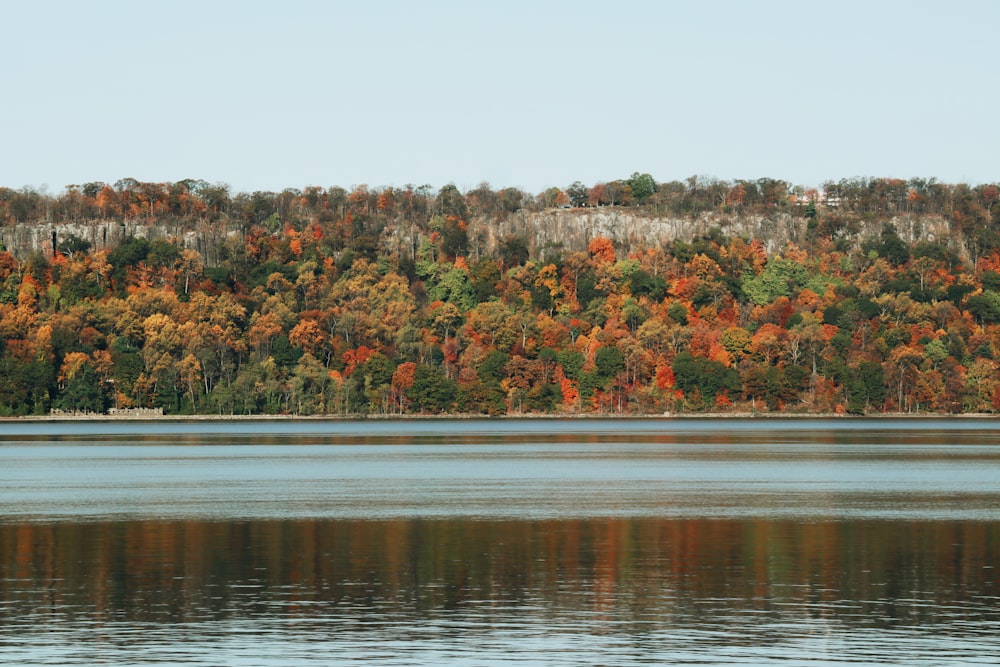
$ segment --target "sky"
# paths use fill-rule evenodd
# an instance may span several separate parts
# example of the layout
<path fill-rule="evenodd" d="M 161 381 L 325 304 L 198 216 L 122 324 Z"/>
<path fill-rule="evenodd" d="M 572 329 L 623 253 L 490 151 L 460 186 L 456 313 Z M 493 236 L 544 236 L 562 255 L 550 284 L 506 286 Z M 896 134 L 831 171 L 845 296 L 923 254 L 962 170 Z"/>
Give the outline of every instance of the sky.
<path fill-rule="evenodd" d="M 857 176 L 922 177 L 975 184 L 1000 180 L 1000 91 L 995 70 L 1000 58 L 1000 2 L 906 0 L 819 2 L 686 0 L 619 3 L 572 1 L 223 1 L 3 0 L 4 35 L 0 42 L 0 187 L 33 187 L 55 195 L 70 184 L 126 178 L 160 182 L 192 178 L 230 185 L 234 193 L 306 187 L 432 185 L 518 187 L 533 193 L 579 180 L 588 185 L 648 172 L 661 182 L 700 176 L 723 179 L 777 178 L 808 187 Z"/>

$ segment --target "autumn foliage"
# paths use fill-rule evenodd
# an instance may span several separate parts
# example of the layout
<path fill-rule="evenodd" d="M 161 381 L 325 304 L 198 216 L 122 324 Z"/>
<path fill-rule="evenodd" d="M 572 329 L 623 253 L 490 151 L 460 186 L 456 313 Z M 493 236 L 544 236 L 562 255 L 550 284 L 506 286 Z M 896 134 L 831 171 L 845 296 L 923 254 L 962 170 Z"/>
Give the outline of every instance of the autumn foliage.
<path fill-rule="evenodd" d="M 57 199 L 0 189 L 0 222 L 40 222 L 44 206 L 55 220 L 241 220 L 241 235 L 220 239 L 212 262 L 177 239 L 129 239 L 114 248 L 94 250 L 81 238 L 68 238 L 47 252 L 18 257 L 0 250 L 0 411 L 4 416 L 159 406 L 165 413 L 252 414 L 550 413 L 657 414 L 690 411 L 841 413 L 996 412 L 1000 407 L 1000 235 L 996 232 L 998 190 L 890 180 L 828 184 L 825 200 L 767 179 L 752 182 L 664 184 L 634 174 L 632 179 L 549 191 L 535 199 L 514 189 L 403 188 L 307 189 L 232 196 L 226 188 L 197 182 L 73 186 Z M 731 238 L 714 228 L 692 241 L 650 246 L 630 254 L 609 235 L 593 235 L 585 250 L 536 248 L 518 234 L 499 239 L 497 253 L 487 254 L 468 220 L 498 220 L 526 206 L 619 206 L 760 211 L 784 207 L 808 222 L 803 240 L 768 253 L 760 240 Z M 931 210 L 947 195 L 956 237 L 939 242 L 906 243 L 886 215 Z M 878 237 L 852 238 L 846 226 L 859 215 L 885 221 Z"/>

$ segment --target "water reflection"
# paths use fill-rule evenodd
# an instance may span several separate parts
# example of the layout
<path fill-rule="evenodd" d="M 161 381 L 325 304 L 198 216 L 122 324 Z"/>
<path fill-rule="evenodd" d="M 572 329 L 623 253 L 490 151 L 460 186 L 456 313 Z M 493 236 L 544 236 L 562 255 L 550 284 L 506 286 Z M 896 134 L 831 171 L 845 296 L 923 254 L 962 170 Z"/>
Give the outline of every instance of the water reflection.
<path fill-rule="evenodd" d="M 987 421 L 624 421 L 393 422 L 0 424 L 0 664 L 368 665 L 829 664 L 939 665 L 1000 664 L 1000 593 L 996 578 L 1000 548 L 1000 430 Z"/>
<path fill-rule="evenodd" d="M 671 663 L 825 659 L 893 664 L 996 663 L 1000 592 L 996 577 L 1000 524 L 992 522 L 787 521 L 625 518 L 530 521 L 428 520 L 142 521 L 0 525 L 0 659 L 21 664 L 47 661 L 81 665 L 95 658 L 118 664 L 162 661 L 201 664 L 305 664 L 364 659 L 371 664 L 487 664 L 505 659 L 550 664 L 639 663 L 667 658 Z"/>

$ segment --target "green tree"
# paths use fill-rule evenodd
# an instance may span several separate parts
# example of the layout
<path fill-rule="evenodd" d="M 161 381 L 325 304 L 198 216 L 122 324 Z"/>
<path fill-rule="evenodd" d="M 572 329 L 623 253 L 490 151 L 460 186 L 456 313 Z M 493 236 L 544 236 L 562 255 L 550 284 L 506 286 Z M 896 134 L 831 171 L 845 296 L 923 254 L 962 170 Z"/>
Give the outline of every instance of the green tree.
<path fill-rule="evenodd" d="M 586 360 L 583 354 L 572 348 L 566 348 L 557 353 L 557 361 L 562 366 L 565 376 L 571 380 L 577 380 L 579 377 Z"/>
<path fill-rule="evenodd" d="M 880 408 L 885 401 L 886 395 L 884 372 L 881 364 L 868 361 L 862 361 L 854 372 L 850 374 L 847 383 L 847 411 L 852 414 L 864 414 L 872 408 Z"/>
<path fill-rule="evenodd" d="M 3 355 L 0 359 L 0 416 L 44 415 L 48 412 L 55 379 L 55 370 L 47 359 L 37 359 L 30 361 L 24 361 Z"/>
<path fill-rule="evenodd" d="M 616 377 L 617 374 L 625 369 L 625 363 L 624 356 L 620 349 L 614 346 L 603 346 L 596 351 L 595 358 L 595 364 L 598 377 L 602 384 L 606 386 L 606 384 Z"/>
<path fill-rule="evenodd" d="M 635 172 L 625 182 L 631 190 L 632 196 L 637 203 L 641 204 L 651 197 L 657 190 L 656 182 L 650 174 L 646 173 L 642 174 Z"/>
<path fill-rule="evenodd" d="M 767 305 L 780 296 L 792 296 L 795 291 L 805 284 L 808 279 L 808 272 L 804 266 L 793 260 L 777 258 L 768 262 L 765 268 L 760 274 L 754 275 L 749 273 L 745 274 L 742 283 L 743 290 L 757 305 Z"/>
<path fill-rule="evenodd" d="M 570 204 L 574 207 L 582 207 L 587 205 L 589 193 L 589 188 L 579 181 L 575 181 L 565 190 L 570 200 Z"/>
<path fill-rule="evenodd" d="M 908 261 L 910 256 L 909 246 L 899 237 L 895 227 L 891 224 L 884 224 L 878 239 L 868 241 L 861 245 L 864 251 L 875 251 L 878 256 L 885 259 L 895 266 L 900 266 Z"/>
<path fill-rule="evenodd" d="M 87 412 L 103 414 L 106 408 L 104 394 L 100 386 L 100 381 L 96 371 L 91 364 L 86 363 L 67 381 L 66 385 L 55 402 L 55 407 L 63 410 Z"/>
<path fill-rule="evenodd" d="M 501 278 L 501 273 L 497 262 L 494 258 L 484 257 L 476 262 L 472 267 L 471 274 L 471 282 L 477 301 L 482 302 L 488 301 L 496 296 L 496 286 Z"/>
<path fill-rule="evenodd" d="M 498 386 L 505 376 L 504 369 L 510 358 L 505 352 L 494 350 L 487 354 L 480 363 L 477 372 L 479 379 L 486 385 L 496 384 Z"/>
<path fill-rule="evenodd" d="M 651 274 L 641 269 L 633 272 L 626 281 L 630 291 L 633 296 L 646 296 L 652 301 L 657 302 L 662 301 L 666 296 L 668 286 L 666 280 L 660 276 Z"/>
<path fill-rule="evenodd" d="M 468 236 L 464 221 L 451 216 L 445 220 L 442 233 L 441 248 L 442 253 L 449 258 L 453 258 L 461 255 L 465 255 L 468 251 Z"/>
<path fill-rule="evenodd" d="M 682 326 L 686 325 L 688 321 L 688 309 L 682 304 L 678 302 L 672 302 L 667 309 L 667 314 L 671 320 Z"/>
<path fill-rule="evenodd" d="M 112 269 L 111 276 L 120 286 L 124 279 L 127 268 L 136 265 L 147 258 L 151 246 L 145 238 L 132 237 L 127 239 L 108 254 L 107 260 Z"/>
<path fill-rule="evenodd" d="M 451 411 L 457 395 L 457 386 L 454 381 L 448 378 L 440 367 L 426 364 L 418 364 L 415 369 L 413 385 L 407 390 L 407 396 L 410 400 L 413 407 L 417 412 L 438 413 Z"/>
<path fill-rule="evenodd" d="M 968 311 L 981 321 L 987 323 L 995 323 L 1000 322 L 1000 292 L 996 292 L 991 290 L 985 290 L 982 293 L 968 297 L 966 303 Z"/>
<path fill-rule="evenodd" d="M 153 266 L 168 267 L 172 267 L 180 258 L 181 250 L 175 245 L 167 241 L 160 239 L 156 239 L 148 244 L 148 253 L 146 258 L 148 263 Z"/>
<path fill-rule="evenodd" d="M 290 368 L 297 363 L 303 354 L 303 350 L 292 346 L 287 335 L 282 333 L 275 337 L 271 344 L 270 355 L 279 366 L 283 368 Z"/>
<path fill-rule="evenodd" d="M 439 279 L 431 288 L 429 292 L 430 299 L 453 304 L 463 312 L 471 310 L 477 303 L 476 289 L 470 280 L 467 272 L 458 268 L 452 268 Z"/>
<path fill-rule="evenodd" d="M 468 219 L 468 211 L 467 204 L 464 197 L 454 184 L 448 184 L 441 188 L 438 195 L 438 210 L 442 216 L 452 216 L 458 220 L 464 220 Z"/>
<path fill-rule="evenodd" d="M 769 410 L 777 410 L 790 403 L 798 397 L 798 386 L 801 382 L 802 376 L 799 367 L 791 367 L 787 369 L 775 366 L 764 366 L 756 365 L 747 369 L 743 382 L 743 390 L 746 395 L 765 402 Z"/>
<path fill-rule="evenodd" d="M 723 363 L 695 356 L 685 350 L 676 356 L 671 366 L 675 376 L 675 387 L 684 392 L 689 401 L 695 401 L 694 408 L 705 408 L 714 405 L 716 395 L 725 392 L 731 396 L 740 390 L 740 379 L 736 370 L 726 367 Z"/>

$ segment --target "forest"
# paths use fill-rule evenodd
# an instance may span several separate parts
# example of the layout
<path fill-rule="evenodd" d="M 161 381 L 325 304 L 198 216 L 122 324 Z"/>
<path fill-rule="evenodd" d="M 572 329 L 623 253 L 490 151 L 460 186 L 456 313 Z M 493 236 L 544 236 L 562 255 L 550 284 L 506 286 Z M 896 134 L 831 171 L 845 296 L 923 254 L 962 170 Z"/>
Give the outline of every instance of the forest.
<path fill-rule="evenodd" d="M 86 238 L 67 234 L 42 253 L 0 249 L 0 417 L 154 409 L 169 415 L 440 415 L 758 413 L 860 414 L 991 413 L 1000 410 L 1000 189 L 995 185 L 944 184 L 932 179 L 854 178 L 807 189 L 779 180 L 723 181 L 698 177 L 662 184 L 646 173 L 588 186 L 578 182 L 533 195 L 515 188 L 431 186 L 284 189 L 280 192 L 231 193 L 229 186 L 196 180 L 149 184 L 130 179 L 72 185 L 56 196 L 28 188 L 0 188 L 0 227 L 70 223 L 170 224 L 179 230 L 225 226 L 230 230 L 208 260 L 178 238 L 129 237 L 114 247 L 96 248 Z M 471 235 L 523 211 L 618 207 L 651 217 L 789 215 L 803 224 L 802 240 L 769 253 L 760 239 L 726 235 L 716 227 L 690 241 L 657 242 L 628 252 L 605 236 L 592 236 L 584 247 L 535 248 L 515 233 L 506 235 L 486 253 Z M 899 235 L 898 219 L 945 219 L 949 237 L 908 242 Z"/>

